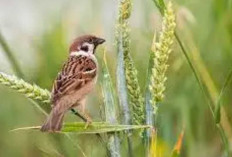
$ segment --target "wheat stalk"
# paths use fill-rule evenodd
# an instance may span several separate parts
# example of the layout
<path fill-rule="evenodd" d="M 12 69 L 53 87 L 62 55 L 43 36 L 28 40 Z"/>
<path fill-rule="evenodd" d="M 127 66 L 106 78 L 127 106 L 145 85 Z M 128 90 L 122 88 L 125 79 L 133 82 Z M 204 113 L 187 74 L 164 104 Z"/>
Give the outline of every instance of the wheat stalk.
<path fill-rule="evenodd" d="M 162 26 L 162 30 L 160 34 L 159 40 L 160 41 L 156 42 L 156 36 L 155 34 L 152 46 L 152 50 L 154 54 L 153 61 L 153 66 L 151 74 L 151 79 L 149 88 L 152 95 L 151 100 L 152 106 L 153 104 L 154 113 L 158 112 L 157 111 L 157 102 L 158 102 L 162 101 L 164 97 L 165 85 L 166 79 L 167 81 L 166 72 L 168 67 L 167 63 L 169 55 L 171 52 L 171 45 L 173 44 L 174 38 L 174 33 L 176 24 L 175 21 L 175 16 L 172 8 L 172 4 L 173 3 L 169 2 L 167 7 L 164 11 L 164 14 Z"/>
<path fill-rule="evenodd" d="M 35 100 L 37 100 L 43 103 L 48 104 L 50 103 L 50 100 L 51 96 L 49 91 L 45 89 L 43 89 L 38 86 L 34 84 L 33 85 L 28 83 L 21 79 L 17 78 L 17 77 L 12 75 L 8 75 L 4 73 L 0 72 L 0 84 L 2 84 L 8 87 L 17 91 L 18 92 L 23 94 L 28 98 Z"/>

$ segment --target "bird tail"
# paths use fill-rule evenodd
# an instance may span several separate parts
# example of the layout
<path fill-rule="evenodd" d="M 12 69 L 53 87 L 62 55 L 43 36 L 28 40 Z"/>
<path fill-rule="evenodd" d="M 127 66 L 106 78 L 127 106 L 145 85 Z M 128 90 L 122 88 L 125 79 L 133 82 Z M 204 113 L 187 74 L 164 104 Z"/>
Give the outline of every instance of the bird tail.
<path fill-rule="evenodd" d="M 61 130 L 64 116 L 64 112 L 57 112 L 56 108 L 53 108 L 49 116 L 45 122 L 42 126 L 40 130 L 44 132 L 49 131 L 54 131 L 52 132 L 59 131 Z"/>

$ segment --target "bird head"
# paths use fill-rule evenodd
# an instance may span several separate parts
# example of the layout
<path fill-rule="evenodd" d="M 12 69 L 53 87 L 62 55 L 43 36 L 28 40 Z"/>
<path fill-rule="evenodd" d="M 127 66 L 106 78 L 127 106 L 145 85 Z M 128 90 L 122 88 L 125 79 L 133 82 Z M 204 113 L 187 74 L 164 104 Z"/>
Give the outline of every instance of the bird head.
<path fill-rule="evenodd" d="M 101 38 L 91 35 L 83 35 L 85 36 L 81 36 L 75 39 L 71 45 L 69 51 L 70 53 L 75 52 L 82 52 L 90 54 L 94 54 L 97 47 L 99 45 L 105 42 L 105 40 Z"/>

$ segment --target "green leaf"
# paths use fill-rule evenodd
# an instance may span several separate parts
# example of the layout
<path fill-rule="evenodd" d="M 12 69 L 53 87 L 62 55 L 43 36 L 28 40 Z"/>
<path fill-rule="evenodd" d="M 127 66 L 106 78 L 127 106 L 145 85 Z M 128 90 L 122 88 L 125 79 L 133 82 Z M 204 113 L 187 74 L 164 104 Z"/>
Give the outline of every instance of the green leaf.
<path fill-rule="evenodd" d="M 77 122 L 73 123 L 65 123 L 61 131 L 55 133 L 69 133 L 86 134 L 93 134 L 102 133 L 117 132 L 121 131 L 138 129 L 151 128 L 151 126 L 145 125 L 113 125 L 108 123 L 100 122 L 94 122 L 91 124 L 86 128 L 85 129 L 86 123 L 80 122 Z M 15 132 L 16 131 L 24 131 L 35 130 L 39 130 L 41 126 L 34 126 L 30 127 L 24 127 L 11 130 L 11 131 Z"/>
<path fill-rule="evenodd" d="M 117 98 L 115 93 L 115 89 L 114 89 L 111 77 L 109 71 L 106 59 L 106 53 L 104 50 L 104 53 L 102 65 L 102 69 L 103 77 L 101 85 L 102 89 L 102 93 L 104 102 L 105 112 L 106 121 L 112 124 L 117 124 L 118 122 L 117 117 L 117 113 L 116 98 Z"/>

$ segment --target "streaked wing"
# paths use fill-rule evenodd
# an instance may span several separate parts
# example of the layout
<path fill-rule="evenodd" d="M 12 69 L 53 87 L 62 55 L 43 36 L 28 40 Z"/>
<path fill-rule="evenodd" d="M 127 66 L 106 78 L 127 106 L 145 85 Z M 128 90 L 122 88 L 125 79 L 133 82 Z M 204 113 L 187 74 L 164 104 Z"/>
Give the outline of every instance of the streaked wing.
<path fill-rule="evenodd" d="M 54 105 L 56 101 L 60 99 L 62 96 L 70 94 L 80 89 L 86 84 L 90 81 L 94 79 L 97 73 L 96 68 L 96 63 L 91 59 L 85 56 L 70 56 L 68 60 L 63 66 L 62 70 L 58 75 L 54 83 L 52 93 L 52 101 Z"/>

